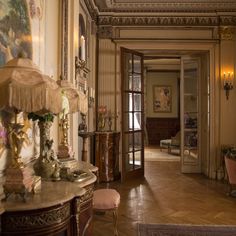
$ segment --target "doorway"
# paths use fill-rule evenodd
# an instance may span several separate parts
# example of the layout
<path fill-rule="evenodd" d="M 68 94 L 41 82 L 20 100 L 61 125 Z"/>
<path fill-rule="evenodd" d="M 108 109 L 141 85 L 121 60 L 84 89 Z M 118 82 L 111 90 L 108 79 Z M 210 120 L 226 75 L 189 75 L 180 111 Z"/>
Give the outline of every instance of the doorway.
<path fill-rule="evenodd" d="M 144 58 L 145 77 L 144 81 L 145 97 L 145 123 L 146 121 L 145 140 L 146 147 L 145 150 L 145 160 L 152 161 L 180 161 L 180 84 L 180 57 L 173 55 L 166 56 L 164 55 L 150 55 L 146 54 Z"/>
<path fill-rule="evenodd" d="M 155 146 L 160 147 L 161 141 L 167 141 L 166 146 L 167 151 L 174 149 L 178 146 L 181 159 L 181 173 L 203 173 L 207 174 L 207 168 L 209 157 L 210 134 L 209 123 L 210 117 L 209 68 L 209 52 L 193 52 L 189 51 L 186 55 L 178 51 L 178 55 L 164 56 L 159 55 L 150 57 L 144 56 L 145 74 L 146 80 L 150 77 L 146 74 L 156 72 L 155 79 L 162 74 L 161 79 L 148 85 L 148 81 L 143 80 L 146 87 L 146 101 L 144 104 L 146 127 L 151 126 L 145 130 L 146 144 L 153 146 L 153 140 L 149 140 L 154 136 L 156 140 Z M 164 112 L 160 110 L 155 117 L 148 116 L 155 113 L 155 103 L 160 104 L 155 101 L 155 86 L 160 87 L 163 89 L 168 88 L 171 92 L 171 109 Z M 163 75 L 169 73 L 170 78 L 171 72 L 175 73 L 176 85 L 171 84 Z M 177 135 L 179 140 L 175 143 L 171 142 Z M 158 123 L 154 124 L 149 122 L 154 122 L 155 118 Z M 154 111 L 150 112 L 150 107 Z M 149 111 L 146 110 L 149 105 Z M 144 154 L 144 161 L 146 158 Z"/>

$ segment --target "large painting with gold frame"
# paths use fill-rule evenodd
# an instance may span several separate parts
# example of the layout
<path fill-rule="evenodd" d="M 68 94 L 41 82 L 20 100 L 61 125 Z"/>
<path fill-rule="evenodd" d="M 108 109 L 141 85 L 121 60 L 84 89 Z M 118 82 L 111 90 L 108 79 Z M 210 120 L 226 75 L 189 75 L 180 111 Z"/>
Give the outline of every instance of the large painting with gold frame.
<path fill-rule="evenodd" d="M 172 110 L 172 90 L 171 86 L 163 85 L 154 85 L 153 88 L 153 111 L 156 112 L 170 113 Z"/>

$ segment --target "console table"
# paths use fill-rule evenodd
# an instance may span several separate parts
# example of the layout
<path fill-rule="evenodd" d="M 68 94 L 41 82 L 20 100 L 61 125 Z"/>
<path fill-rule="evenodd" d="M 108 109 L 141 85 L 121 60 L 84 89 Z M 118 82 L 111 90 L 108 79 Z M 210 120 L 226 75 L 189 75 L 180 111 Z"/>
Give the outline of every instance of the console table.
<path fill-rule="evenodd" d="M 54 236 L 88 236 L 92 235 L 91 221 L 92 217 L 92 207 L 93 187 L 96 180 L 96 176 L 88 170 L 88 176 L 80 182 L 59 181 L 55 182 L 49 181 L 42 181 L 41 192 L 34 194 L 27 194 L 26 202 L 22 202 L 22 199 L 14 195 L 9 197 L 6 202 L 2 202 L 1 206 L 3 210 L 1 216 L 1 235 L 5 236 L 8 235 L 23 235 L 27 236 L 32 235 L 43 236 L 47 235 Z"/>
<path fill-rule="evenodd" d="M 98 168 L 99 174 L 99 181 L 103 182 L 107 182 L 112 181 L 119 178 L 119 145 L 120 133 L 118 132 L 95 132 L 95 164 Z"/>

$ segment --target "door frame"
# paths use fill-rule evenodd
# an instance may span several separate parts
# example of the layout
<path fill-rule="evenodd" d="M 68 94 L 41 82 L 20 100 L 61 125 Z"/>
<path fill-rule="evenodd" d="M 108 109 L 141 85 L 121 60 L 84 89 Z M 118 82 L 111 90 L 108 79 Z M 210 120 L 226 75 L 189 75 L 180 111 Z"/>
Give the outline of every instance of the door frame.
<path fill-rule="evenodd" d="M 113 39 L 113 41 L 116 45 L 118 49 L 122 47 L 135 50 L 159 50 L 163 52 L 168 51 L 180 51 L 187 52 L 185 51 L 202 52 L 209 52 L 209 71 L 210 79 L 209 77 L 210 103 L 210 119 L 209 148 L 209 155 L 205 161 L 206 167 L 204 174 L 208 177 L 214 179 L 216 178 L 216 168 L 218 161 L 218 157 L 220 154 L 220 131 L 219 127 L 220 121 L 220 91 L 219 87 L 220 69 L 220 48 L 219 44 L 217 40 L 209 40 L 200 42 L 196 40 L 187 41 L 185 40 L 173 41 L 147 40 L 143 40 L 143 39 L 135 41 L 131 39 Z"/>

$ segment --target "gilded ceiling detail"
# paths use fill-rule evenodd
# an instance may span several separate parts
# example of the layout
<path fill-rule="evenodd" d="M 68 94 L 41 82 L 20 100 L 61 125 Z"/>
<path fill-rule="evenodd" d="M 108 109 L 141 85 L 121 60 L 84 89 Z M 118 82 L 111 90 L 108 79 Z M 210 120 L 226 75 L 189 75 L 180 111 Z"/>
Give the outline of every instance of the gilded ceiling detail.
<path fill-rule="evenodd" d="M 176 17 L 168 16 L 170 17 L 164 16 L 146 16 L 142 17 L 140 16 L 136 17 L 124 16 L 120 17 L 112 16 L 114 17 L 108 16 L 99 16 L 98 20 L 98 24 L 101 25 L 125 26 L 131 25 L 146 26 L 177 26 L 175 25 L 182 26 L 207 26 L 230 25 L 236 25 L 236 16 L 225 16 L 221 17 L 215 16 L 182 16 Z"/>
<path fill-rule="evenodd" d="M 220 27 L 229 26 L 236 27 L 236 0 L 84 0 L 85 3 L 92 17 L 97 23 L 100 37 L 112 37 L 113 31 L 113 27 L 126 26 L 181 26 L 192 27 L 196 26 Z"/>
<path fill-rule="evenodd" d="M 158 12 L 204 12 L 225 11 L 232 11 L 236 10 L 236 0 L 93 0 L 95 4 L 98 8 L 100 13 L 101 12 Z"/>

